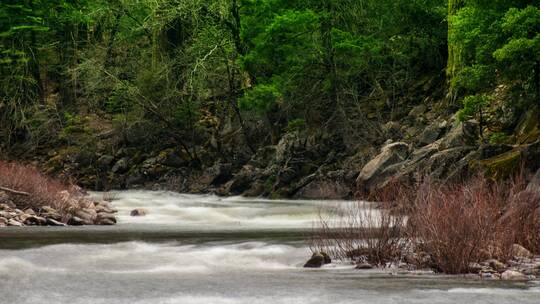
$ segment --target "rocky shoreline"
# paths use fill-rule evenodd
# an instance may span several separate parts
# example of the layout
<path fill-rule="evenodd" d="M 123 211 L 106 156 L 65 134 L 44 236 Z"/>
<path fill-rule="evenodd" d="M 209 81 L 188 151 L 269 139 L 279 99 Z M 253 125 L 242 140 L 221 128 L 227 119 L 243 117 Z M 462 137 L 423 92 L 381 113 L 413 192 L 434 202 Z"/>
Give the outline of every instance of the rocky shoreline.
<path fill-rule="evenodd" d="M 19 209 L 17 205 L 10 199 L 10 195 L 4 191 L 0 191 L 0 227 L 13 226 L 13 227 L 32 226 L 66 226 L 95 225 L 112 225 L 116 224 L 116 218 L 115 213 L 118 211 L 112 207 L 108 202 L 102 201 L 93 201 L 81 196 L 76 198 L 70 196 L 67 191 L 63 193 L 64 200 L 62 204 L 66 210 L 59 210 L 46 205 L 35 208 L 30 207 Z"/>
<path fill-rule="evenodd" d="M 530 251 L 517 244 L 513 244 L 513 258 L 506 263 L 501 262 L 495 259 L 490 259 L 477 263 L 470 264 L 469 273 L 461 275 L 468 279 L 485 280 L 520 281 L 536 281 L 540 280 L 540 255 L 533 255 Z M 412 260 L 416 257 L 405 256 L 403 261 L 381 265 L 376 265 L 370 264 L 365 257 L 361 256 L 351 262 L 357 270 L 363 271 L 370 270 L 375 270 L 387 273 L 393 275 L 435 274 L 440 273 L 434 268 L 419 267 L 413 262 L 407 262 L 407 260 Z M 333 262 L 327 253 L 321 251 L 314 253 L 308 261 L 304 264 L 303 268 L 320 268 Z M 429 259 L 428 256 L 423 258 Z"/>

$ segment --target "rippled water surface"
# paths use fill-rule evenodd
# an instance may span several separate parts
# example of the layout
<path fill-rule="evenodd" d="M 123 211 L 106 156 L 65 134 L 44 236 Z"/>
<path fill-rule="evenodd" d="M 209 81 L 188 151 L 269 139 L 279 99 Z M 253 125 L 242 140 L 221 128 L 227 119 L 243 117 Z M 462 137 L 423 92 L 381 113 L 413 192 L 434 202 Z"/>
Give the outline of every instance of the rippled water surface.
<path fill-rule="evenodd" d="M 540 303 L 540 287 L 533 283 L 513 283 L 472 281 L 459 278 L 427 275 L 392 275 L 392 271 L 357 271 L 349 264 L 335 263 L 319 269 L 305 269 L 301 267 L 309 255 L 309 249 L 303 240 L 321 211 L 321 206 L 347 205 L 351 202 L 277 201 L 186 195 L 167 192 L 128 191 L 117 194 L 113 203 L 119 210 L 119 225 L 112 227 L 2 229 L 0 233 L 0 303 L 187 303 L 473 303 Z M 150 213 L 145 217 L 130 217 L 128 212 L 137 207 L 145 207 Z"/>

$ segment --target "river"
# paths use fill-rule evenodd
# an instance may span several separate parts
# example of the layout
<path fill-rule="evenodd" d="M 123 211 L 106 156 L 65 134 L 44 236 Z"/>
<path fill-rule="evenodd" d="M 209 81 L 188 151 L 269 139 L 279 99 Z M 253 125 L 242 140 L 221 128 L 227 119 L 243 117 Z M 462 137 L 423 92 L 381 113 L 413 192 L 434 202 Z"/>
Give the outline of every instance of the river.
<path fill-rule="evenodd" d="M 310 254 L 305 240 L 322 206 L 349 204 L 349 202 L 309 201 L 279 201 L 239 198 L 220 198 L 208 195 L 187 195 L 168 192 L 136 191 L 123 191 L 116 194 L 113 204 L 119 211 L 119 224 L 108 227 L 70 227 L 66 228 L 44 227 L 6 228 L 0 229 L 0 304 L 22 303 L 110 304 L 123 303 L 137 304 L 244 303 L 248 304 L 323 303 L 540 303 L 540 284 L 469 280 L 454 276 L 399 274 L 390 270 L 355 271 L 352 265 L 345 263 L 334 263 L 319 269 L 305 269 L 301 267 Z M 149 209 L 149 215 L 144 217 L 129 217 L 129 211 L 138 207 Z"/>

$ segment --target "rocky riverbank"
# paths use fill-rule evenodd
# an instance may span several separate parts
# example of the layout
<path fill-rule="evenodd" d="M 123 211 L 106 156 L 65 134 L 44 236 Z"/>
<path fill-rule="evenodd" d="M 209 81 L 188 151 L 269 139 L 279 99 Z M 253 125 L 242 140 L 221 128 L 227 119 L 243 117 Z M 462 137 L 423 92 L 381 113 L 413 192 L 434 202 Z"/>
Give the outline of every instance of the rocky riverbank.
<path fill-rule="evenodd" d="M 78 199 L 70 198 L 66 191 L 63 193 L 65 198 L 63 205 L 67 211 L 58 210 L 47 205 L 38 207 L 30 207 L 19 209 L 17 205 L 10 199 L 10 195 L 4 191 L 0 191 L 0 227 L 13 226 L 17 227 L 28 226 L 63 226 L 72 225 L 76 226 L 85 225 L 112 225 L 116 224 L 116 220 L 115 213 L 117 212 L 109 203 L 102 201 L 99 202 L 80 197 Z"/>
<path fill-rule="evenodd" d="M 338 130 L 320 130 L 313 132 L 298 130 L 285 133 L 273 144 L 260 145 L 251 153 L 244 144 L 231 143 L 232 154 L 220 154 L 207 147 L 197 151 L 199 161 L 193 162 L 181 147 L 167 141 L 151 146 L 138 146 L 143 139 L 136 136 L 126 138 L 112 129 L 104 129 L 106 122 L 94 117 L 89 127 L 101 126 L 84 134 L 84 143 L 95 143 L 95 146 L 62 145 L 18 157 L 32 162 L 48 174 L 74 178 L 83 188 L 97 190 L 122 189 L 163 189 L 186 193 L 215 193 L 219 195 L 234 195 L 318 199 L 351 199 L 358 192 L 373 192 L 385 186 L 390 181 L 415 182 L 418 176 L 427 176 L 434 179 L 445 180 L 460 179 L 478 171 L 485 171 L 489 176 L 504 178 L 516 171 L 523 162 L 533 173 L 540 164 L 540 129 L 535 108 L 520 116 L 507 112 L 506 128 L 513 128 L 513 133 L 502 140 L 489 140 L 485 138 L 487 130 L 475 120 L 462 121 L 442 110 L 444 103 L 432 102 L 418 105 L 391 121 L 374 123 L 372 128 L 366 129 L 361 141 L 352 142 Z M 490 121 L 500 121 L 499 113 L 487 111 Z"/>
<path fill-rule="evenodd" d="M 512 257 L 506 264 L 495 259 L 490 259 L 469 265 L 469 273 L 464 274 L 465 277 L 470 279 L 489 280 L 520 281 L 531 281 L 540 279 L 540 255 L 534 255 L 528 250 L 517 244 L 512 245 Z M 434 264 L 432 268 L 421 266 L 429 263 L 430 259 L 429 255 L 423 255 L 421 264 L 416 255 L 404 255 L 402 261 L 390 263 L 383 265 L 374 265 L 369 263 L 366 256 L 358 256 L 351 263 L 355 265 L 355 269 L 362 271 L 371 270 L 377 270 L 394 274 L 404 275 L 413 274 L 431 274 L 439 272 Z M 304 268 L 320 268 L 333 262 L 327 253 L 321 251 L 313 253 L 312 257 L 304 264 Z"/>

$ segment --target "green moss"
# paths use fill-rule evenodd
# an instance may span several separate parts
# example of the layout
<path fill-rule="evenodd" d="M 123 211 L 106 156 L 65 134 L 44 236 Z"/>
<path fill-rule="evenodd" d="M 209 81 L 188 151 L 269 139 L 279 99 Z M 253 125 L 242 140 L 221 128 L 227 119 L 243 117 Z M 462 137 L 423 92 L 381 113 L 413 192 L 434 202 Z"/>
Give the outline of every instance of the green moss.
<path fill-rule="evenodd" d="M 539 114 L 538 108 L 537 107 L 525 112 L 518 125 L 515 132 L 516 136 L 517 143 L 522 144 L 527 144 L 532 143 L 540 139 Z"/>
<path fill-rule="evenodd" d="M 483 160 L 479 161 L 479 165 L 485 169 L 487 175 L 495 179 L 503 179 L 508 177 L 515 173 L 520 167 L 522 153 L 521 149 L 517 148 L 507 152 L 488 159 Z"/>

